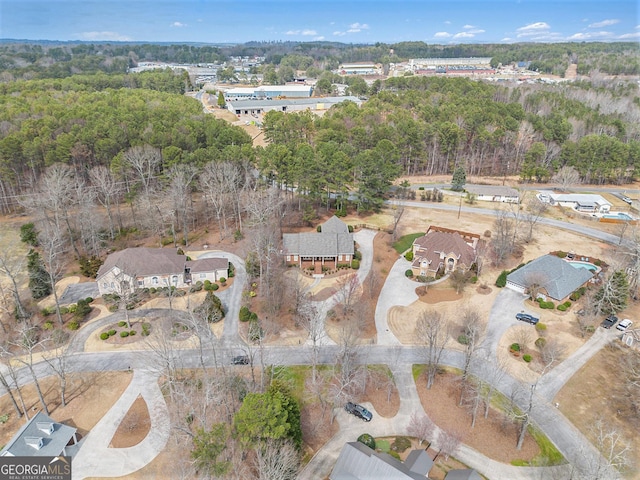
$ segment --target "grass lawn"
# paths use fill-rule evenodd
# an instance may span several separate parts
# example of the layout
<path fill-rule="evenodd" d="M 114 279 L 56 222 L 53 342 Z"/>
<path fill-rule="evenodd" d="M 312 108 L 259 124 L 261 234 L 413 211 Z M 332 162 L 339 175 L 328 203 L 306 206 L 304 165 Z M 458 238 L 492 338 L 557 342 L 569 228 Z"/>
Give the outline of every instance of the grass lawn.
<path fill-rule="evenodd" d="M 394 249 L 400 254 L 401 254 L 410 249 L 415 239 L 425 235 L 423 231 L 418 233 L 414 233 L 406 235 L 402 237 L 397 241 L 393 245 Z"/>

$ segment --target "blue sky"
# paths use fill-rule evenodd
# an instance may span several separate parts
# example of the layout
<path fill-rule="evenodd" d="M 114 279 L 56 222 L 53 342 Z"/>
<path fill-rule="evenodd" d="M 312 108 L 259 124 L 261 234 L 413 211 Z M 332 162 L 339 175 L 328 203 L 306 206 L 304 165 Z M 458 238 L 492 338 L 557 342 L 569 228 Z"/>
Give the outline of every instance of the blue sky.
<path fill-rule="evenodd" d="M 233 43 L 252 41 L 308 41 L 321 40 L 357 43 L 420 41 L 443 44 L 460 43 L 490 43 L 584 41 L 640 41 L 640 23 L 637 0 L 342 0 L 109 0 L 0 0 L 0 38 L 47 40 L 186 42 Z"/>

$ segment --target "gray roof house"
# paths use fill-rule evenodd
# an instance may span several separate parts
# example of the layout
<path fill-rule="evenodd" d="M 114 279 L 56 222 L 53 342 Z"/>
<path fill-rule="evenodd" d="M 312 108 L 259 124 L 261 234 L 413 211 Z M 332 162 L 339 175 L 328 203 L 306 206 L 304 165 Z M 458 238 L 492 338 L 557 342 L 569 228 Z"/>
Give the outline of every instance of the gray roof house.
<path fill-rule="evenodd" d="M 455 470 L 449 471 L 445 477 L 445 480 L 482 480 L 482 477 L 475 471 L 471 469 L 461 469 L 459 470 Z"/>
<path fill-rule="evenodd" d="M 228 278 L 229 260 L 223 257 L 208 258 L 199 260 L 187 260 L 187 255 L 178 255 L 174 249 L 166 248 L 150 248 L 138 247 L 125 249 L 110 254 L 98 271 L 96 280 L 100 294 L 120 293 L 137 288 L 154 288 L 174 286 L 180 288 L 187 287 L 193 282 L 208 280 L 215 283 L 220 277 Z"/>
<path fill-rule="evenodd" d="M 426 476 L 434 463 L 424 450 L 413 450 L 404 463 L 387 454 L 378 452 L 359 442 L 348 442 L 343 447 L 329 478 L 331 480 L 427 480 Z"/>
<path fill-rule="evenodd" d="M 477 200 L 512 203 L 517 203 L 519 200 L 519 192 L 515 189 L 511 187 L 502 185 L 465 185 L 465 190 L 470 193 L 477 195 Z"/>
<path fill-rule="evenodd" d="M 531 285 L 536 284 L 543 288 L 548 296 L 558 301 L 563 299 L 593 278 L 593 272 L 585 268 L 574 268 L 571 263 L 553 255 L 545 255 L 536 259 L 507 275 L 507 287 L 524 294 Z"/>
<path fill-rule="evenodd" d="M 75 428 L 56 422 L 43 412 L 38 412 L 19 430 L 0 452 L 0 456 L 51 456 L 68 455 L 67 450 L 67 446 L 73 438 L 75 444 L 77 441 Z"/>
<path fill-rule="evenodd" d="M 353 234 L 349 232 L 349 228 L 339 217 L 334 216 L 320 226 L 320 232 L 290 233 L 283 234 L 283 244 L 282 253 L 287 264 L 296 264 L 301 267 L 308 266 L 318 268 L 328 263 L 335 267 L 342 263 L 349 264 L 353 258 L 355 250 Z"/>

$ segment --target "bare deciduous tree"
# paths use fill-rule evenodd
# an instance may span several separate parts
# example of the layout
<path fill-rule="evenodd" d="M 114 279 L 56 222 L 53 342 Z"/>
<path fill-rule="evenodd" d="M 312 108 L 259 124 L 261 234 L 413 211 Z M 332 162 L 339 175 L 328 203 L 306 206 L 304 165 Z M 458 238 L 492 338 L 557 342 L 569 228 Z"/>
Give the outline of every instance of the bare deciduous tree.
<path fill-rule="evenodd" d="M 336 297 L 341 305 L 343 315 L 347 316 L 351 310 L 357 294 L 360 288 L 360 284 L 356 273 L 353 273 L 339 277 L 336 283 Z"/>
<path fill-rule="evenodd" d="M 457 431 L 441 430 L 438 435 L 438 442 L 439 450 L 433 460 L 435 461 L 440 455 L 444 456 L 445 460 L 449 460 L 449 456 L 454 455 L 462 442 L 463 437 L 462 433 Z"/>
<path fill-rule="evenodd" d="M 39 399 L 45 413 L 49 416 L 49 412 L 39 380 L 38 376 L 34 369 L 34 354 L 41 350 L 42 344 L 38 337 L 38 333 L 36 327 L 30 326 L 23 322 L 18 332 L 18 336 L 12 344 L 21 349 L 23 355 L 14 357 L 17 362 L 25 366 L 28 370 L 34 382 Z"/>
<path fill-rule="evenodd" d="M 131 147 L 123 153 L 123 158 L 126 165 L 134 174 L 138 179 L 143 188 L 145 195 L 149 196 L 152 190 L 157 171 L 162 161 L 162 155 L 160 150 L 149 145 Z"/>
<path fill-rule="evenodd" d="M 18 284 L 22 283 L 25 271 L 27 257 L 26 253 L 20 244 L 18 237 L 7 230 L 0 233 L 0 284 L 3 276 L 10 284 L 9 290 L 12 296 L 16 315 L 19 321 L 27 318 L 28 314 L 21 298 Z"/>
<path fill-rule="evenodd" d="M 183 244 L 188 247 L 189 243 L 188 235 L 189 233 L 189 227 L 192 216 L 192 189 L 194 181 L 199 172 L 195 166 L 186 164 L 182 164 L 172 167 L 169 173 L 170 180 L 168 189 L 168 193 L 172 200 L 175 219 L 175 225 L 181 225 L 183 236 Z"/>
<path fill-rule="evenodd" d="M 421 446 L 426 441 L 433 437 L 435 430 L 435 425 L 428 416 L 423 413 L 418 411 L 415 411 L 411 414 L 407 428 L 408 435 L 415 437 L 419 440 Z"/>
<path fill-rule="evenodd" d="M 57 283 L 62 277 L 66 266 L 65 249 L 65 244 L 60 231 L 50 228 L 43 228 L 38 235 L 39 243 L 42 248 L 42 260 L 48 275 L 49 280 L 54 298 L 56 309 L 56 315 L 60 324 L 64 324 L 60 311 L 60 306 L 58 294 L 56 288 Z"/>
<path fill-rule="evenodd" d="M 96 166 L 89 171 L 89 178 L 96 192 L 96 198 L 101 205 L 106 209 L 108 220 L 111 241 L 115 238 L 115 225 L 112 208 L 114 204 L 118 207 L 120 198 L 122 194 L 122 187 L 107 168 L 103 166 Z M 122 221 L 120 215 L 118 215 L 118 222 L 121 229 L 122 227 Z"/>
<path fill-rule="evenodd" d="M 255 449 L 255 465 L 258 475 L 258 480 L 290 480 L 295 479 L 300 467 L 300 455 L 291 442 L 286 440 L 277 440 L 269 439 Z"/>
<path fill-rule="evenodd" d="M 62 408 L 66 406 L 66 398 L 67 382 L 69 371 L 69 359 L 70 353 L 67 345 L 56 346 L 53 350 L 50 350 L 43 354 L 43 358 L 53 371 L 59 380 L 59 384 L 61 404 Z"/>
<path fill-rule="evenodd" d="M 516 223 L 506 210 L 500 209 L 496 209 L 496 218 L 493 225 L 492 239 L 490 244 L 493 257 L 494 264 L 499 266 L 503 264 L 507 257 L 512 254 L 516 247 L 515 238 L 516 240 Z"/>
<path fill-rule="evenodd" d="M 552 176 L 551 181 L 558 184 L 559 188 L 563 191 L 567 191 L 569 187 L 578 186 L 581 182 L 580 174 L 578 172 L 574 167 L 570 166 L 563 166 Z"/>
<path fill-rule="evenodd" d="M 430 389 L 434 382 L 440 360 L 443 352 L 449 340 L 449 333 L 446 318 L 439 312 L 431 310 L 422 312 L 418 319 L 416 327 L 416 336 L 425 347 L 424 352 L 427 371 L 427 388 Z"/>
<path fill-rule="evenodd" d="M 532 240 L 534 228 L 538 223 L 540 219 L 548 209 L 548 205 L 542 202 L 536 196 L 531 196 L 524 201 L 525 209 L 522 215 L 523 220 L 527 226 L 526 233 L 524 236 L 524 241 L 528 243 Z"/>

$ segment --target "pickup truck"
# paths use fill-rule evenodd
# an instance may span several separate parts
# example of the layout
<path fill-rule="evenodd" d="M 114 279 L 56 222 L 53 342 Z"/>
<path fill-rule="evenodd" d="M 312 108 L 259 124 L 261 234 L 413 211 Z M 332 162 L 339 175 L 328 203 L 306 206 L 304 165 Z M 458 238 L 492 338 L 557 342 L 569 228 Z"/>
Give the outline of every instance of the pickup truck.
<path fill-rule="evenodd" d="M 610 329 L 612 327 L 618 322 L 618 317 L 612 314 L 608 316 L 607 316 L 603 322 L 601 324 L 602 327 L 606 329 Z"/>

